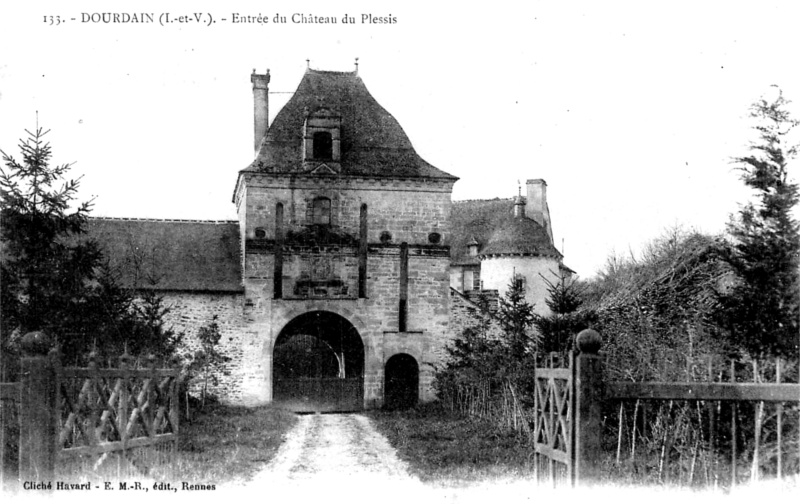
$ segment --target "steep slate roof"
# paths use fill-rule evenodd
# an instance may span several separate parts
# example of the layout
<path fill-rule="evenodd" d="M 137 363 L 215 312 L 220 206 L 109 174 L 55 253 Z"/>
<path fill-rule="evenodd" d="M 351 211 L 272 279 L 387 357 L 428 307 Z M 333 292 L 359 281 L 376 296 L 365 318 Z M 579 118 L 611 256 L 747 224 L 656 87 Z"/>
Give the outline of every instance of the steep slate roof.
<path fill-rule="evenodd" d="M 458 179 L 453 176 L 430 165 L 417 154 L 407 136 L 395 118 L 374 99 L 356 72 L 335 72 L 308 69 L 304 75 L 294 95 L 278 114 L 269 128 L 254 162 L 242 172 L 291 173 L 303 172 L 303 126 L 307 114 L 323 108 L 341 116 L 341 174 L 353 176 Z"/>
<path fill-rule="evenodd" d="M 239 223 L 235 221 L 203 221 L 124 219 L 114 218 L 91 218 L 87 226 L 88 236 L 98 241 L 112 265 L 120 270 L 122 283 L 128 286 L 145 287 L 163 290 L 219 292 L 243 292 L 241 265 L 241 252 L 239 234 Z M 155 284 L 148 283 L 148 277 L 157 280 Z"/>
<path fill-rule="evenodd" d="M 474 238 L 479 244 L 478 255 L 509 254 L 525 254 L 551 256 L 560 259 L 562 256 L 552 244 L 545 229 L 538 223 L 528 217 L 518 218 L 513 217 L 513 199 L 504 199 L 457 201 L 452 202 L 450 221 L 451 235 L 447 241 L 451 248 L 451 263 L 460 265 L 479 264 L 479 259 L 468 255 L 467 244 Z"/>

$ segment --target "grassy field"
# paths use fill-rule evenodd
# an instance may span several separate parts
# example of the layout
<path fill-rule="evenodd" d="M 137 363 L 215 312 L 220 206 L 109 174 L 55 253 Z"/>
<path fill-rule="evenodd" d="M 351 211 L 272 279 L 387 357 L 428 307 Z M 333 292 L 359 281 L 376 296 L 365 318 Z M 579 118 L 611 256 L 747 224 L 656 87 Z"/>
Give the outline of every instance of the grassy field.
<path fill-rule="evenodd" d="M 240 482 L 249 480 L 270 461 L 281 444 L 286 434 L 296 421 L 296 416 L 290 412 L 268 406 L 250 408 L 212 404 L 200 413 L 195 413 L 191 421 L 184 421 L 181 426 L 181 439 L 176 461 L 172 465 L 172 480 L 222 483 L 234 481 Z"/>
<path fill-rule="evenodd" d="M 386 436 L 398 452 L 398 456 L 409 464 L 410 471 L 426 483 L 444 486 L 460 486 L 487 483 L 503 480 L 533 477 L 532 448 L 513 432 L 501 430 L 487 422 L 459 416 L 444 410 L 434 403 L 406 411 L 378 411 L 369 413 L 379 431 Z"/>

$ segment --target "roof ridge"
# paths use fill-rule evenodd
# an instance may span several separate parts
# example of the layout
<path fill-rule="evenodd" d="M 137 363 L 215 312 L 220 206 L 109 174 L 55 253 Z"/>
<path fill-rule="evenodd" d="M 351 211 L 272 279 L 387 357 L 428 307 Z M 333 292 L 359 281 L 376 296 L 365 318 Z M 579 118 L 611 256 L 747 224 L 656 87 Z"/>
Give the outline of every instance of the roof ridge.
<path fill-rule="evenodd" d="M 333 74 L 340 75 L 351 75 L 356 76 L 358 75 L 357 71 L 344 71 L 324 70 L 308 68 L 306 72 L 309 73 Z"/>
<path fill-rule="evenodd" d="M 506 198 L 494 197 L 496 198 L 488 199 L 478 199 L 456 200 L 452 200 L 452 203 L 461 203 L 482 202 L 505 201 L 513 201 L 514 198 Z"/>
<path fill-rule="evenodd" d="M 124 217 L 93 216 L 92 216 L 90 216 L 89 220 L 103 220 L 126 221 L 153 222 L 174 222 L 197 223 L 220 224 L 238 224 L 238 220 L 213 220 L 191 219 L 181 219 L 159 218 L 146 218 Z"/>

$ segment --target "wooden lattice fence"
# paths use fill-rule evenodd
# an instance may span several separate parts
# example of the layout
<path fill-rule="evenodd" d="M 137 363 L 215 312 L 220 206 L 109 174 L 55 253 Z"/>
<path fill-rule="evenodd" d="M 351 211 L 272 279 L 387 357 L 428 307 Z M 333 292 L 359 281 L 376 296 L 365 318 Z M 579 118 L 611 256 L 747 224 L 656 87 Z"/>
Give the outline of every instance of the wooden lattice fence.
<path fill-rule="evenodd" d="M 179 432 L 179 371 L 175 368 L 157 368 L 155 358 L 150 357 L 144 369 L 133 369 L 129 355 L 122 355 L 118 369 L 98 368 L 95 355 L 90 355 L 89 367 L 62 367 L 57 350 L 48 350 L 48 341 L 42 333 L 31 333 L 23 338 L 24 355 L 20 361 L 20 382 L 0 386 L 1 397 L 12 401 L 18 411 L 16 418 L 5 414 L 3 432 L 7 433 L 9 424 L 16 422 L 18 426 L 18 438 L 16 444 L 7 439 L 4 446 L 18 446 L 19 470 L 3 473 L 6 480 L 13 476 L 26 480 L 48 481 L 55 477 L 66 479 L 121 478 L 146 475 L 167 468 L 177 448 Z"/>
<path fill-rule="evenodd" d="M 130 369 L 129 356 L 122 356 L 119 369 L 98 369 L 93 357 L 88 368 L 65 368 L 59 372 L 58 433 L 58 467 L 67 469 L 79 462 L 78 470 L 83 476 L 109 466 L 120 475 L 131 472 L 147 475 L 153 467 L 163 465 L 176 450 L 178 438 L 178 371 L 174 369 L 157 369 L 154 357 L 150 357 L 147 369 Z"/>

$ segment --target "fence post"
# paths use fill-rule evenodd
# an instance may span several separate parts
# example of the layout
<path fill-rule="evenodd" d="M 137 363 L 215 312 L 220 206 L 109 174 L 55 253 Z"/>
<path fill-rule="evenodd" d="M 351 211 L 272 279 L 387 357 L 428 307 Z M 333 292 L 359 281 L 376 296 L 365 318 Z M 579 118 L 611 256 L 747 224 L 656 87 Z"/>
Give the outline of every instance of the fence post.
<path fill-rule="evenodd" d="M 47 355 L 52 345 L 50 338 L 43 332 L 37 331 L 26 334 L 21 341 L 23 355 L 21 359 L 20 380 L 21 389 L 19 410 L 20 414 L 19 469 L 20 477 L 25 481 L 46 483 L 52 481 L 54 475 L 56 451 L 56 442 L 57 384 L 55 356 Z"/>
<path fill-rule="evenodd" d="M 574 457 L 574 484 L 579 485 L 590 485 L 597 482 L 600 476 L 602 429 L 602 403 L 603 399 L 602 362 L 598 352 L 601 346 L 601 337 L 595 330 L 585 329 L 576 336 L 576 346 L 579 353 L 575 358 L 574 377 L 575 404 Z"/>

